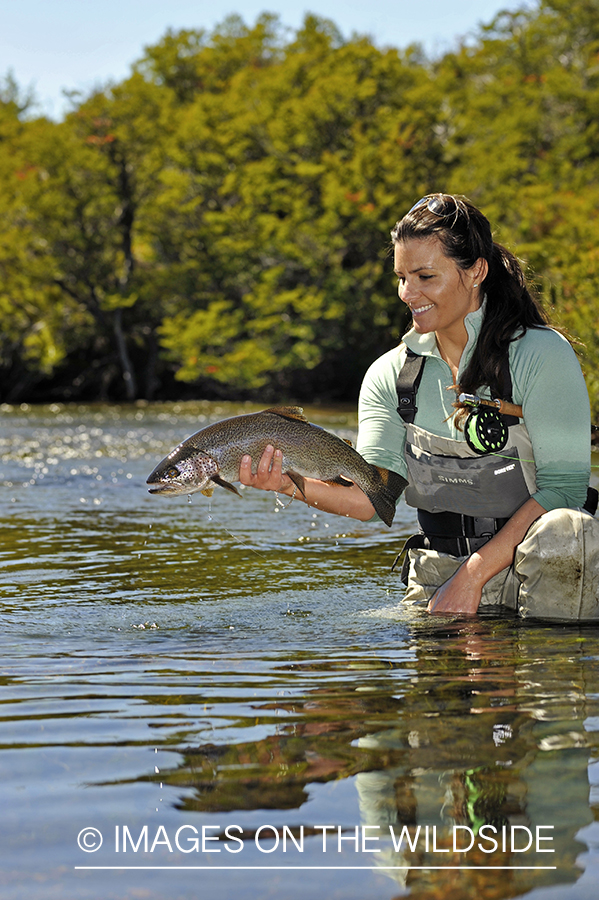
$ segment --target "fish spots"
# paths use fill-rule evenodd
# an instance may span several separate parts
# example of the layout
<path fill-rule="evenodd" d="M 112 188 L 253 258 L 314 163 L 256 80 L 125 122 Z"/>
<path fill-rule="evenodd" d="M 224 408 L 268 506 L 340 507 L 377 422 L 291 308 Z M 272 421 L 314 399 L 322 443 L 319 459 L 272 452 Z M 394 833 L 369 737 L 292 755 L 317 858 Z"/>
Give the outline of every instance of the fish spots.
<path fill-rule="evenodd" d="M 211 480 L 218 477 L 219 467 L 215 460 L 203 453 L 192 449 L 187 455 L 178 458 L 175 466 L 172 461 L 174 451 L 157 466 L 147 480 L 151 493 L 189 494 L 199 491 L 206 492 L 209 496 L 212 492 L 213 486 Z"/>

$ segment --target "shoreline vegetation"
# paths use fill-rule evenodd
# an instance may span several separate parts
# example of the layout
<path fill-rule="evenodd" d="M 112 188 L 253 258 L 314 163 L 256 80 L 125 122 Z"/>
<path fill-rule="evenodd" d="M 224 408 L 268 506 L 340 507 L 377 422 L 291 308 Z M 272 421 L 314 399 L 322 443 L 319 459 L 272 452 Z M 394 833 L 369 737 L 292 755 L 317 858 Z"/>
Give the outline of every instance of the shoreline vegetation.
<path fill-rule="evenodd" d="M 438 57 L 428 58 L 420 47 L 378 47 L 364 36 L 343 37 L 333 22 L 309 15 L 296 33 L 266 13 L 251 26 L 231 16 L 213 31 L 169 31 L 136 62 L 129 77 L 86 96 L 70 94 L 71 109 L 60 123 L 36 115 L 34 102 L 7 73 L 0 84 L 0 404 L 194 399 L 284 402 L 354 403 L 363 374 L 372 360 L 396 344 L 409 322 L 397 298 L 389 252 L 389 231 L 398 217 L 422 194 L 438 190 L 467 194 L 490 218 L 497 238 L 524 260 L 551 319 L 573 339 L 585 371 L 595 421 L 599 421 L 599 151 L 599 0 L 542 0 L 538 4 L 504 12 Z"/>

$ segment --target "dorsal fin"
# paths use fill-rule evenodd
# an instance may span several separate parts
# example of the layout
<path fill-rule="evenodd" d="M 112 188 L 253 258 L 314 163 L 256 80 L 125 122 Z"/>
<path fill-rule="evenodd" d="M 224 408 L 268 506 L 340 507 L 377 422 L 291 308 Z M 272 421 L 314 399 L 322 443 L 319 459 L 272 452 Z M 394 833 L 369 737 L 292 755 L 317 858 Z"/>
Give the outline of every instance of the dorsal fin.
<path fill-rule="evenodd" d="M 303 409 L 299 407 L 283 406 L 279 407 L 274 407 L 263 410 L 263 412 L 270 413 L 289 419 L 306 423 L 308 423 L 308 419 L 303 415 Z"/>

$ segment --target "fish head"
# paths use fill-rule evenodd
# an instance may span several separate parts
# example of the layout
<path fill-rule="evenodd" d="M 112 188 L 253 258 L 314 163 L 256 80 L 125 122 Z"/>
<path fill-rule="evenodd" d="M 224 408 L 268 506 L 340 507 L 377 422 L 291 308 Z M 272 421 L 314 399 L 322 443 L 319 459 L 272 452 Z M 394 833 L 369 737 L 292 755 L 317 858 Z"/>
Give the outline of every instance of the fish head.
<path fill-rule="evenodd" d="M 162 493 L 174 495 L 183 494 L 189 494 L 199 491 L 203 491 L 212 486 L 211 477 L 218 475 L 219 467 L 217 463 L 213 458 L 199 450 L 181 445 L 174 450 L 158 464 L 147 480 L 150 493 Z"/>

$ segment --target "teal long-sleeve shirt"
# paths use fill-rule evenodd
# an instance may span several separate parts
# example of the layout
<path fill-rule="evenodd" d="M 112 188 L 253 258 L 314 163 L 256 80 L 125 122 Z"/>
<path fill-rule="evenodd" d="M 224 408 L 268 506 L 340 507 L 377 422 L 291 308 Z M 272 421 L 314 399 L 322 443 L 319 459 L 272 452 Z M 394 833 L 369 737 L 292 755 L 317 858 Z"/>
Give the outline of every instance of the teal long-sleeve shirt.
<path fill-rule="evenodd" d="M 513 402 L 523 407 L 523 418 L 532 442 L 537 489 L 533 497 L 546 511 L 562 507 L 576 508 L 584 504 L 590 476 L 590 412 L 588 394 L 579 363 L 571 346 L 565 338 L 550 327 L 528 329 L 524 335 L 510 344 L 509 361 L 513 390 Z M 451 370 L 439 354 L 434 333 L 418 334 L 412 329 L 404 337 L 401 345 L 377 359 L 366 373 L 360 394 L 358 450 L 368 462 L 390 469 L 407 478 L 407 469 L 404 455 L 406 428 L 397 411 L 396 379 L 406 358 L 406 347 L 428 358 L 418 391 L 415 424 L 439 436 L 465 441 L 464 433 L 456 429 L 453 420 L 455 392 L 447 389 L 454 383 Z M 479 334 L 483 312 L 482 308 L 468 315 L 464 321 L 469 337 L 458 368 L 458 379 L 466 367 Z M 488 397 L 490 392 L 480 389 L 479 394 Z"/>

